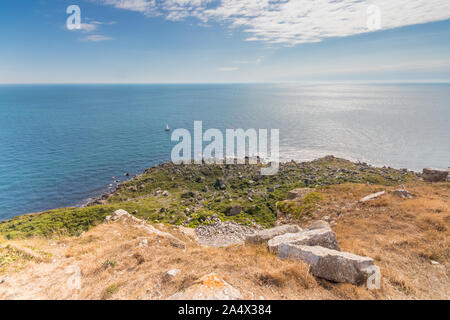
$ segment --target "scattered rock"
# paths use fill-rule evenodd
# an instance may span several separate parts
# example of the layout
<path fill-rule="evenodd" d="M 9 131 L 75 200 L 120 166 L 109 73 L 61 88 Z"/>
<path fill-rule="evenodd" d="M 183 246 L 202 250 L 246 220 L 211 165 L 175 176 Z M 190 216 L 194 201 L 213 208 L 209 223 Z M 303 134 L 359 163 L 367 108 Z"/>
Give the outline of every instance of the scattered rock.
<path fill-rule="evenodd" d="M 285 244 L 292 244 L 310 246 L 321 246 L 326 248 L 335 250 L 339 251 L 340 249 L 335 235 L 333 231 L 329 228 L 320 228 L 322 229 L 317 229 L 302 231 L 295 233 L 289 233 L 275 237 L 268 241 L 269 250 L 275 253 L 279 252 L 281 246 Z"/>
<path fill-rule="evenodd" d="M 217 189 L 224 190 L 226 189 L 226 185 L 224 180 L 222 179 L 217 179 L 215 183 L 215 186 Z"/>
<path fill-rule="evenodd" d="M 407 191 L 408 190 L 403 189 L 399 189 L 391 192 L 392 194 L 401 198 L 405 198 L 412 199 L 413 197 L 414 196 Z"/>
<path fill-rule="evenodd" d="M 347 282 L 358 285 L 364 283 L 369 275 L 374 272 L 370 270 L 376 270 L 373 259 L 368 257 L 364 257 L 349 253 L 333 250 L 319 246 L 306 246 L 289 243 L 280 245 L 278 251 L 279 258 L 289 258 L 295 260 L 301 260 L 311 266 L 310 272 L 315 276 L 336 282 Z"/>
<path fill-rule="evenodd" d="M 168 271 L 167 270 L 166 276 L 171 277 L 175 277 L 182 271 L 178 269 L 172 269 Z"/>
<path fill-rule="evenodd" d="M 179 292 L 167 298 L 167 300 L 240 300 L 243 298 L 239 290 L 236 289 L 226 282 L 216 273 L 213 273 L 202 277 L 193 284 L 193 285 L 182 292 Z"/>
<path fill-rule="evenodd" d="M 162 192 L 162 196 L 167 197 L 169 196 L 169 192 L 166 190 Z"/>
<path fill-rule="evenodd" d="M 432 265 L 440 265 L 440 263 L 436 261 L 432 260 L 430 261 Z"/>
<path fill-rule="evenodd" d="M 243 211 L 242 210 L 241 206 L 236 205 L 236 206 L 231 207 L 229 211 L 227 212 L 227 216 L 234 216 L 239 214 Z"/>
<path fill-rule="evenodd" d="M 277 227 L 269 229 L 265 229 L 257 232 L 253 234 L 247 236 L 245 241 L 248 243 L 263 243 L 268 241 L 275 237 L 285 234 L 290 233 L 294 233 L 298 232 L 302 230 L 298 225 L 282 225 Z"/>
<path fill-rule="evenodd" d="M 202 245 L 213 247 L 224 247 L 232 245 L 239 244 L 243 243 L 247 235 L 255 233 L 255 228 L 251 228 L 231 221 L 222 221 L 216 217 L 212 217 L 207 219 L 207 224 L 199 226 L 194 230 L 198 238 L 198 242 Z M 257 228 L 261 228 L 259 225 Z"/>
<path fill-rule="evenodd" d="M 385 191 L 380 191 L 382 192 L 378 192 L 367 196 L 359 200 L 359 202 L 366 202 L 372 200 L 381 196 L 385 194 Z"/>
<path fill-rule="evenodd" d="M 423 171 L 423 177 L 424 181 L 431 182 L 433 182 L 446 181 L 449 174 L 449 170 L 444 170 L 432 168 L 424 168 Z"/>
<path fill-rule="evenodd" d="M 205 180 L 205 178 L 201 176 L 199 177 L 195 180 L 197 183 L 203 183 Z"/>
<path fill-rule="evenodd" d="M 138 247 L 147 247 L 148 245 L 148 239 L 143 239 L 139 242 Z"/>
<path fill-rule="evenodd" d="M 131 186 L 127 188 L 129 189 L 128 190 L 132 192 L 137 192 L 138 190 L 136 186 Z"/>

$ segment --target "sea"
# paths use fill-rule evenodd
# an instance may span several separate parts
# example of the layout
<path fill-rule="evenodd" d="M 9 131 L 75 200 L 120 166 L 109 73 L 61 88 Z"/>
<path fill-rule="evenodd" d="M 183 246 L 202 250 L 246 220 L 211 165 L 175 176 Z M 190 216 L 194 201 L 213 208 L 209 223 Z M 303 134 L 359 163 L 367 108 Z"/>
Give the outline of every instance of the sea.
<path fill-rule="evenodd" d="M 220 130 L 231 129 L 279 129 L 280 156 L 282 161 L 306 161 L 329 155 L 376 165 L 420 171 L 425 167 L 446 168 L 450 166 L 450 84 L 352 84 L 346 83 L 312 84 L 284 83 L 280 84 L 202 84 L 72 85 L 0 85 L 0 221 L 25 213 L 37 212 L 60 207 L 84 205 L 90 199 L 114 188 L 115 183 L 129 178 L 125 173 L 138 174 L 147 168 L 170 160 L 172 149 L 176 143 L 170 140 L 174 129 L 183 128 L 193 132 L 194 121 L 202 121 L 204 130 L 215 128 Z M 172 131 L 165 131 L 167 123 Z"/>

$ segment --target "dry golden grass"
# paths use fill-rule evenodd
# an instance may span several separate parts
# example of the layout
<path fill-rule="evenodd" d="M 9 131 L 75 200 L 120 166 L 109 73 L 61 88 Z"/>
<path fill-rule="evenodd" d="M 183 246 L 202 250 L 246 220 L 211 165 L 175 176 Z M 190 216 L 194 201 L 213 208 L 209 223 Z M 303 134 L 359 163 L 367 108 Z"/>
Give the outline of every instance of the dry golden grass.
<path fill-rule="evenodd" d="M 280 260 L 261 245 L 241 245 L 225 248 L 213 248 L 201 247 L 180 232 L 167 226 L 157 226 L 184 240 L 187 244 L 186 250 L 173 247 L 166 239 L 152 236 L 124 222 L 99 225 L 80 237 L 47 240 L 38 238 L 19 241 L 3 241 L 0 246 L 11 244 L 32 248 L 33 252 L 48 258 L 44 261 L 20 258 L 4 267 L 4 273 L 8 275 L 8 280 L 0 286 L 0 299 L 163 299 L 188 287 L 205 274 L 216 272 L 235 288 L 239 289 L 246 299 L 354 299 L 448 299 L 450 294 L 448 267 L 449 261 L 450 183 L 436 184 L 417 184 L 404 186 L 417 197 L 413 199 L 401 199 L 388 193 L 380 198 L 364 203 L 356 203 L 359 199 L 373 192 L 396 189 L 376 186 L 349 184 L 340 185 L 321 190 L 325 195 L 312 220 L 327 216 L 338 223 L 333 227 L 343 250 L 374 258 L 383 275 L 382 289 L 373 291 L 347 284 L 337 284 L 313 277 L 304 263 Z M 71 266 L 79 266 L 83 278 L 81 290 L 71 290 L 67 285 L 68 276 L 66 269 Z M 181 269 L 180 273 L 174 277 L 167 276 L 166 272 L 171 269 Z M 148 239 L 148 246 L 138 246 L 142 239 Z M 438 261 L 440 265 L 432 265 L 431 260 Z M 304 220 L 301 225 L 307 225 L 310 221 Z M 21 269 L 14 268 L 20 264 Z"/>

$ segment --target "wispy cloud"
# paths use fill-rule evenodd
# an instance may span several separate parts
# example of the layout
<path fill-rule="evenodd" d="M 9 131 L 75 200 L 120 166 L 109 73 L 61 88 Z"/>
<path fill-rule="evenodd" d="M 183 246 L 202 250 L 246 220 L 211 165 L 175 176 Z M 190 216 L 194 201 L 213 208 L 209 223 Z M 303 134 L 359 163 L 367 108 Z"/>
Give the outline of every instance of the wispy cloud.
<path fill-rule="evenodd" d="M 140 12 L 150 15 L 157 14 L 157 9 L 156 0 L 98 0 L 106 5 L 110 5 L 120 9 L 122 9 Z"/>
<path fill-rule="evenodd" d="M 109 22 L 102 22 L 94 20 L 92 20 L 88 18 L 84 19 L 88 22 L 81 23 L 81 28 L 79 29 L 72 29 L 69 31 L 81 31 L 85 33 L 89 33 L 97 30 L 99 25 L 112 25 L 116 23 L 116 22 L 113 21 Z"/>
<path fill-rule="evenodd" d="M 261 64 L 261 63 L 263 59 L 264 58 L 260 57 L 255 60 L 237 60 L 233 61 L 233 64 L 250 65 L 257 65 Z"/>
<path fill-rule="evenodd" d="M 301 43 L 319 42 L 326 38 L 335 37 L 344 37 L 369 32 L 367 25 L 368 14 L 366 10 L 369 5 L 377 5 L 381 11 L 381 29 L 390 29 L 404 26 L 450 19 L 450 0 L 363 0 L 256 0 L 109 0 L 97 0 L 103 3 L 117 8 L 141 12 L 149 16 L 162 15 L 169 20 L 181 20 L 191 17 L 197 18 L 203 23 L 215 21 L 227 25 L 232 29 L 242 31 L 248 35 L 244 40 L 251 41 L 260 41 L 273 44 L 294 45 Z"/>
<path fill-rule="evenodd" d="M 105 41 L 114 40 L 114 38 L 102 35 L 90 35 L 86 37 L 80 40 L 83 40 L 81 41 L 94 42 L 101 42 Z"/>
<path fill-rule="evenodd" d="M 222 68 L 217 68 L 217 71 L 224 72 L 230 72 L 240 70 L 236 67 L 220 67 Z"/>

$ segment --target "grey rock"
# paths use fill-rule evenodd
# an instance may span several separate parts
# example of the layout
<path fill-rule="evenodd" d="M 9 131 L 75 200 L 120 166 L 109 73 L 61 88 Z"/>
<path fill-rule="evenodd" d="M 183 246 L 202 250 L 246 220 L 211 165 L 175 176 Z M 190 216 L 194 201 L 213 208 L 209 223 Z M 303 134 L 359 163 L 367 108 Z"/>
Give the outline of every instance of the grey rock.
<path fill-rule="evenodd" d="M 424 181 L 431 182 L 435 182 L 446 181 L 449 174 L 449 170 L 444 170 L 432 168 L 424 168 L 423 171 L 423 177 Z"/>
<path fill-rule="evenodd" d="M 283 235 L 283 234 L 292 233 L 298 232 L 302 230 L 298 225 L 282 225 L 277 227 L 269 229 L 265 229 L 257 232 L 253 234 L 247 236 L 245 241 L 248 243 L 262 243 L 266 242 L 275 237 Z"/>
<path fill-rule="evenodd" d="M 166 273 L 166 276 L 171 277 L 175 277 L 182 271 L 178 269 L 172 269 L 170 270 Z"/>
<path fill-rule="evenodd" d="M 222 190 L 226 189 L 226 185 L 224 180 L 222 179 L 217 179 L 215 183 L 215 187 L 221 190 Z"/>
<path fill-rule="evenodd" d="M 378 192 L 367 196 L 359 200 L 361 202 L 366 202 L 377 198 L 385 194 L 385 191 L 380 191 L 382 192 Z"/>
<path fill-rule="evenodd" d="M 412 199 L 413 197 L 412 193 L 411 195 L 407 190 L 402 189 L 398 189 L 391 192 L 392 194 L 401 198 L 405 198 Z"/>
<path fill-rule="evenodd" d="M 318 246 L 306 246 L 293 244 L 283 244 L 279 247 L 278 256 L 281 258 L 289 258 L 295 260 L 301 260 L 311 266 L 310 272 L 315 276 L 336 282 L 348 282 L 354 284 L 359 285 L 365 282 L 369 275 L 371 267 L 374 267 L 374 262 L 372 258 L 360 256 L 346 252 L 342 252 Z"/>
<path fill-rule="evenodd" d="M 275 237 L 268 241 L 269 250 L 272 252 L 277 253 L 279 252 L 281 246 L 285 244 L 292 244 L 310 246 L 321 246 L 326 248 L 335 250 L 339 251 L 340 249 L 337 240 L 333 231 L 329 228 L 320 228 L 322 229 L 317 229 L 302 231 L 295 233 L 289 233 Z"/>
<path fill-rule="evenodd" d="M 240 206 L 236 205 L 236 206 L 231 207 L 227 214 L 227 216 L 234 216 L 240 214 L 242 212 L 242 208 Z"/>

